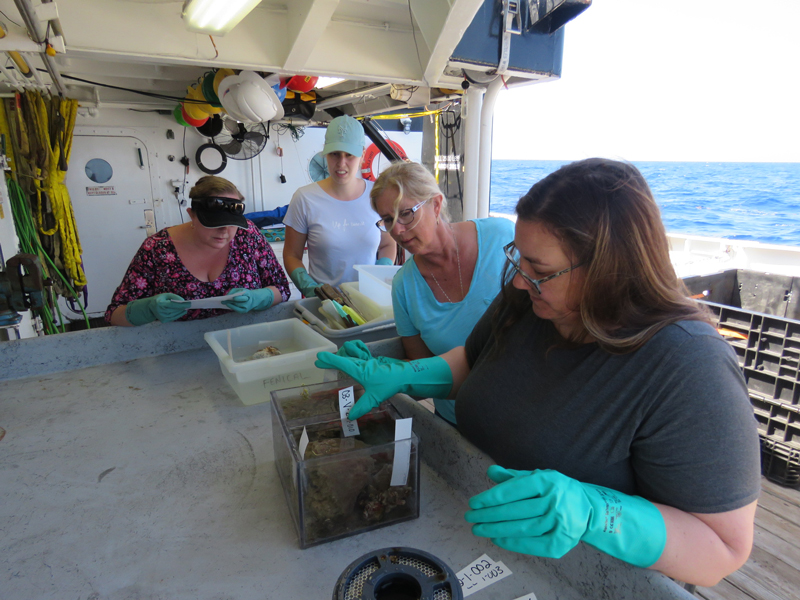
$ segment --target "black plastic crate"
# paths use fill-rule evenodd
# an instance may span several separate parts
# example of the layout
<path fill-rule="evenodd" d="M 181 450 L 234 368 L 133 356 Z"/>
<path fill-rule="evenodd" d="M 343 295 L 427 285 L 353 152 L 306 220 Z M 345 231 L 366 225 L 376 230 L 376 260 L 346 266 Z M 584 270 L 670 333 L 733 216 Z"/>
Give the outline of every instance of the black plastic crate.
<path fill-rule="evenodd" d="M 795 488 L 800 487 L 800 450 L 790 447 L 785 444 L 761 436 L 761 451 L 762 473 L 769 480 L 784 486 Z"/>
<path fill-rule="evenodd" d="M 708 307 L 716 318 L 716 324 L 734 348 L 743 371 L 751 396 L 766 398 L 778 404 L 800 407 L 800 319 L 800 278 L 768 274 L 744 270 L 730 270 L 710 275 L 690 277 L 683 280 L 690 294 Z M 800 444 L 800 437 L 793 434 L 784 442 Z"/>
<path fill-rule="evenodd" d="M 750 398 L 758 426 L 759 434 L 776 442 L 783 443 L 792 448 L 800 450 L 800 407 L 793 406 L 777 402 L 771 399 L 750 393 Z"/>
<path fill-rule="evenodd" d="M 751 312 L 791 319 L 800 319 L 800 278 L 740 269 L 732 269 L 723 272 L 707 275 L 684 278 L 684 282 L 692 295 L 714 303 L 742 309 Z"/>
<path fill-rule="evenodd" d="M 800 278 L 742 270 L 731 270 L 720 273 L 685 278 L 684 282 L 691 296 L 707 306 L 716 319 L 716 325 L 733 347 L 744 374 L 758 427 L 761 443 L 762 473 L 770 480 L 788 487 L 800 487 L 800 319 Z"/>
<path fill-rule="evenodd" d="M 752 394 L 772 400 L 777 403 L 800 407 L 800 322 L 792 319 L 783 319 L 767 315 L 730 307 L 711 302 L 704 302 L 716 318 L 716 324 L 728 340 L 736 353 L 749 390 Z"/>

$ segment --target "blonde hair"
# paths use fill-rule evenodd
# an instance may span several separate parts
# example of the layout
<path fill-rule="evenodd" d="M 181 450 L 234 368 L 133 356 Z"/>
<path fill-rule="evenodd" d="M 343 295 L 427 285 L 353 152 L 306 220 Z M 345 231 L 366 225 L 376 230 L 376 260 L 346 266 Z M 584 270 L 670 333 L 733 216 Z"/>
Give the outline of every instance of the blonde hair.
<path fill-rule="evenodd" d="M 446 206 L 447 202 L 438 185 L 433 175 L 421 164 L 412 162 L 395 162 L 382 172 L 375 182 L 370 194 L 371 206 L 377 213 L 376 201 L 379 196 L 388 189 L 397 190 L 397 196 L 393 202 L 394 217 L 397 218 L 401 201 L 406 197 L 420 201 L 442 194 L 443 199 L 440 217 L 447 223 Z"/>
<path fill-rule="evenodd" d="M 189 197 L 193 199 L 218 195 L 226 193 L 235 193 L 240 200 L 244 201 L 244 197 L 235 185 L 227 179 L 211 175 L 207 175 L 200 178 L 192 188 L 189 193 Z"/>

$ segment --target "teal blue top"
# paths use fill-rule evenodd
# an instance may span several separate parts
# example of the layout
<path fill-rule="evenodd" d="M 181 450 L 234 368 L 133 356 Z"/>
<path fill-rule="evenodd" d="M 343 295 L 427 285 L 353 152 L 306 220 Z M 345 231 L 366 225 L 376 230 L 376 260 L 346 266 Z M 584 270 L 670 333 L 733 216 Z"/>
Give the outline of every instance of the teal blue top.
<path fill-rule="evenodd" d="M 502 273 L 506 260 L 502 247 L 514 239 L 514 222 L 504 218 L 486 218 L 473 221 L 477 227 L 478 257 L 467 295 L 459 303 L 439 302 L 418 269 L 413 257 L 398 271 L 393 280 L 392 293 L 395 322 L 398 334 L 404 338 L 419 335 L 434 355 L 440 355 L 456 347 L 463 345 L 474 326 L 502 288 Z M 456 422 L 453 400 L 434 399 L 435 405 L 438 413 L 452 423 Z"/>

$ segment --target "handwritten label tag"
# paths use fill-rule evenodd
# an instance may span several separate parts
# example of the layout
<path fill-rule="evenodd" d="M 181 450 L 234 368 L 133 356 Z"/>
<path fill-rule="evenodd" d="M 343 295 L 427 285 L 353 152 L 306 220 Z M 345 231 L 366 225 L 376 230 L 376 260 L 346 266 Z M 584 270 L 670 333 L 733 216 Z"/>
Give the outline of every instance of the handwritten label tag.
<path fill-rule="evenodd" d="M 533 593 L 531 593 L 524 596 L 514 599 L 517 600 L 537 600 L 537 596 Z"/>
<path fill-rule="evenodd" d="M 299 442 L 299 451 L 301 460 L 304 460 L 305 454 L 306 449 L 309 442 L 308 434 L 305 426 L 304 426 Z"/>
<path fill-rule="evenodd" d="M 495 562 L 485 554 L 456 574 L 462 589 L 463 596 L 466 597 L 512 574 L 510 570 L 501 562 Z"/>
<path fill-rule="evenodd" d="M 399 419 L 395 421 L 395 448 L 391 481 L 389 486 L 401 486 L 406 485 L 408 476 L 411 448 L 412 417 L 404 419 Z"/>
<path fill-rule="evenodd" d="M 339 409 L 342 426 L 345 437 L 350 437 L 361 434 L 356 420 L 351 421 L 347 417 L 349 411 L 355 403 L 354 387 L 350 387 L 339 390 Z"/>

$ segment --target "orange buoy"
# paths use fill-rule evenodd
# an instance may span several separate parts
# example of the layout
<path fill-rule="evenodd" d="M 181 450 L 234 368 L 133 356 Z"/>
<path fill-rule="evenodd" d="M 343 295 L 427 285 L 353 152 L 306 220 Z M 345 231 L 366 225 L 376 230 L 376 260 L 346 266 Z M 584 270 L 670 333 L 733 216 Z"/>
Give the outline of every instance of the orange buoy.
<path fill-rule="evenodd" d="M 362 165 L 362 177 L 367 180 L 371 181 L 375 181 L 377 177 L 377 173 L 373 169 L 373 162 L 380 152 L 377 146 L 373 142 L 366 150 L 363 156 Z M 397 152 L 401 159 L 406 160 L 407 156 L 404 150 L 400 144 L 391 140 L 387 140 L 388 144 Z"/>

